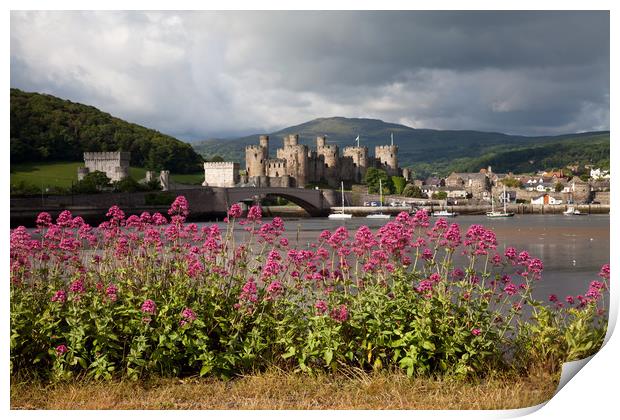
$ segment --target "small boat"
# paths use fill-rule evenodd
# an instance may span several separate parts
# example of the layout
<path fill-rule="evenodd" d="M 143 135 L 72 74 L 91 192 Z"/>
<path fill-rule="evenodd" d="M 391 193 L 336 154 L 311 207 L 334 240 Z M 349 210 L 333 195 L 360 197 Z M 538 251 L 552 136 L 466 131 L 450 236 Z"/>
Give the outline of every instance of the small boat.
<path fill-rule="evenodd" d="M 513 217 L 515 213 L 509 212 L 507 212 L 506 207 L 507 201 L 505 191 L 506 193 L 505 184 L 504 186 L 504 191 L 503 198 L 504 206 L 503 211 L 495 211 L 494 206 L 494 202 L 493 197 L 491 197 L 492 205 L 492 210 L 491 212 L 487 212 L 485 216 L 493 218 L 498 218 Z"/>
<path fill-rule="evenodd" d="M 377 219 L 388 219 L 392 216 L 388 214 L 384 214 L 381 212 L 377 213 L 375 213 L 367 215 L 366 218 Z M 379 179 L 380 199 L 380 206 L 382 209 L 383 205 L 382 188 L 382 184 L 381 179 Z"/>
<path fill-rule="evenodd" d="M 345 213 L 344 192 L 343 182 L 341 182 L 341 187 L 342 207 L 342 212 L 340 213 L 333 213 L 328 215 L 328 219 L 339 220 L 348 219 L 352 218 L 352 214 L 349 214 Z"/>
<path fill-rule="evenodd" d="M 432 216 L 435 217 L 456 217 L 458 213 L 454 212 L 450 212 L 446 210 L 442 210 L 440 211 L 436 211 L 432 213 Z"/>
<path fill-rule="evenodd" d="M 586 215 L 586 213 L 582 213 L 577 209 L 573 208 L 575 207 L 570 207 L 565 211 L 563 213 L 564 215 L 569 216 L 575 216 Z"/>

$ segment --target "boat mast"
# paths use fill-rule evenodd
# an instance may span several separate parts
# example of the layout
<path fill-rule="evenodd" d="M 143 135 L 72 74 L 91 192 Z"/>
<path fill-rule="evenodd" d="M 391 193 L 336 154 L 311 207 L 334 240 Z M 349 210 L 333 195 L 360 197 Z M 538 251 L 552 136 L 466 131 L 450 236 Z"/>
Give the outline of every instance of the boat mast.
<path fill-rule="evenodd" d="M 503 190 L 503 194 L 504 210 L 504 214 L 508 213 L 507 212 L 506 210 L 507 206 L 506 191 L 506 187 L 504 183 Z"/>
<path fill-rule="evenodd" d="M 343 215 L 345 211 L 344 208 L 345 207 L 344 192 L 343 181 L 341 181 L 341 191 L 342 207 L 342 211 Z"/>
<path fill-rule="evenodd" d="M 383 207 L 382 192 L 382 184 L 381 179 L 379 179 L 380 195 L 380 206 Z"/>

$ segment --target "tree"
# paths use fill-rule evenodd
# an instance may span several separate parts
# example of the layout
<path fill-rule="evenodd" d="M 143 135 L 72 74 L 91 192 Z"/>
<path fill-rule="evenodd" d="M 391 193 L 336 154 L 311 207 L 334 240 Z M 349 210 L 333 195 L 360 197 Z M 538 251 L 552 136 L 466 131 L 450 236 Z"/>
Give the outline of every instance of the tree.
<path fill-rule="evenodd" d="M 391 194 L 393 190 L 393 185 L 385 170 L 374 168 L 369 168 L 366 172 L 365 178 L 365 182 L 368 187 L 369 193 L 379 193 L 379 181 L 381 181 L 383 192 L 385 194 Z"/>
<path fill-rule="evenodd" d="M 394 188 L 393 187 L 393 192 L 398 195 L 401 195 L 406 185 L 406 181 L 404 177 L 398 176 L 392 176 L 391 179 L 392 184 Z"/>
<path fill-rule="evenodd" d="M 564 185 L 562 183 L 558 182 L 555 185 L 555 192 L 560 192 L 564 189 Z"/>
<path fill-rule="evenodd" d="M 507 187 L 517 188 L 521 188 L 523 186 L 522 185 L 521 181 L 515 178 L 510 177 L 506 177 L 501 180 L 501 183 Z"/>
<path fill-rule="evenodd" d="M 130 177 L 126 177 L 121 180 L 114 183 L 114 187 L 115 191 L 122 192 L 132 192 L 143 191 L 147 189 L 146 186 L 139 183 L 134 179 Z"/>
<path fill-rule="evenodd" d="M 81 180 L 74 184 L 73 189 L 74 192 L 83 194 L 94 193 L 98 192 L 105 188 L 110 186 L 111 181 L 104 172 L 98 171 L 94 171 L 89 173 Z"/>
<path fill-rule="evenodd" d="M 212 162 L 223 162 L 225 161 L 223 157 L 219 155 L 215 154 L 217 155 L 213 155 L 209 161 Z"/>
<path fill-rule="evenodd" d="M 431 198 L 437 200 L 443 200 L 447 199 L 447 192 L 445 191 L 438 191 L 434 193 L 433 193 Z"/>
<path fill-rule="evenodd" d="M 407 196 L 405 197 L 420 198 L 425 198 L 423 193 L 421 189 L 417 186 L 413 184 L 407 184 L 404 189 L 402 193 L 402 195 Z"/>
<path fill-rule="evenodd" d="M 589 174 L 585 173 L 587 174 L 583 174 L 578 177 L 583 181 L 586 182 L 588 181 L 590 177 L 589 178 Z"/>

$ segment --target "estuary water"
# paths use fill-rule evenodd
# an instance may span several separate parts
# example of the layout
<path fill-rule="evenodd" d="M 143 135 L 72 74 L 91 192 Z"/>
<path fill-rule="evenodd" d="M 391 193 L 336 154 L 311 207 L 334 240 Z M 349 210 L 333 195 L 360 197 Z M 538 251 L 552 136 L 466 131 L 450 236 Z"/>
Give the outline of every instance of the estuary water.
<path fill-rule="evenodd" d="M 463 235 L 472 224 L 480 224 L 491 229 L 496 233 L 498 244 L 498 251 L 503 253 L 506 247 L 514 247 L 518 250 L 527 250 L 532 256 L 542 259 L 544 266 L 542 280 L 535 285 L 534 297 L 545 301 L 552 292 L 562 299 L 567 295 L 585 294 L 591 280 L 598 280 L 598 273 L 602 265 L 610 262 L 610 214 L 600 215 L 570 216 L 558 215 L 515 215 L 511 218 L 492 219 L 485 216 L 460 216 L 448 219 L 449 223 L 459 223 Z M 291 246 L 306 247 L 312 242 L 317 242 L 320 232 L 326 229 L 333 230 L 342 224 L 353 232 L 363 225 L 369 226 L 374 232 L 388 220 L 357 218 L 336 221 L 325 218 L 284 219 L 286 230 L 284 236 L 289 239 Z M 234 235 L 240 239 L 244 235 L 243 227 L 237 227 Z M 227 226 L 223 223 L 217 223 L 224 231 Z M 212 223 L 199 223 L 199 225 L 208 225 Z"/>

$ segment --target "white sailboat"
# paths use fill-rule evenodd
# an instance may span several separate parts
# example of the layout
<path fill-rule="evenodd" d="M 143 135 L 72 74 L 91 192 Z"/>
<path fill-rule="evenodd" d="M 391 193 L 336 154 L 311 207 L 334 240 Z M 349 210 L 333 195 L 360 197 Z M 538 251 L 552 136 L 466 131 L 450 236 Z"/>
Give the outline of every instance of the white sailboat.
<path fill-rule="evenodd" d="M 337 220 L 348 219 L 352 218 L 352 214 L 346 214 L 345 211 L 344 192 L 344 188 L 342 180 L 341 182 L 341 190 L 342 204 L 342 208 L 341 213 L 333 213 L 328 215 L 329 220 L 330 219 L 335 219 Z"/>
<path fill-rule="evenodd" d="M 377 213 L 375 213 L 367 215 L 366 218 L 379 219 L 389 219 L 391 216 L 388 214 L 384 214 L 381 212 Z M 380 200 L 380 205 L 382 209 L 383 206 L 382 185 L 381 179 L 379 179 Z"/>
<path fill-rule="evenodd" d="M 487 217 L 497 218 L 510 217 L 514 216 L 514 212 L 507 212 L 506 207 L 507 207 L 506 190 L 505 186 L 504 184 L 503 193 L 503 211 L 495 211 L 494 206 L 494 201 L 493 196 L 491 196 L 492 204 L 492 208 L 491 212 L 486 213 Z"/>

